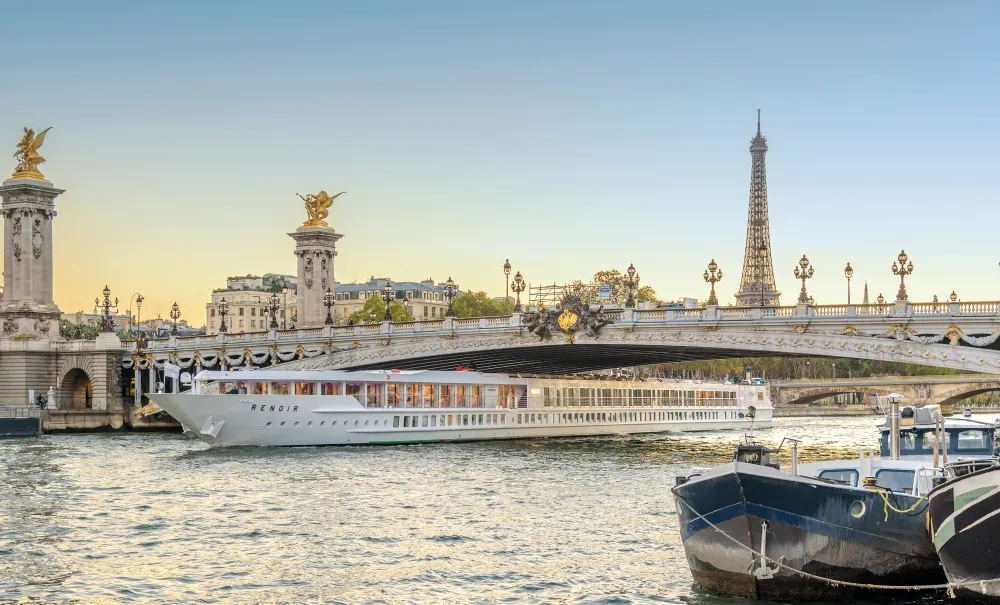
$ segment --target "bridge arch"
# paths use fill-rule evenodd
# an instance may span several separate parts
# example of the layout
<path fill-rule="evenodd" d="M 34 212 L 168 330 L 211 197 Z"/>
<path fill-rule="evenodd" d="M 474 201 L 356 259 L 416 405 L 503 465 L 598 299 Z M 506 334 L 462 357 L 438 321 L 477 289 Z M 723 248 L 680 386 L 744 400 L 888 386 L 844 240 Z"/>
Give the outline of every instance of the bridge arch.
<path fill-rule="evenodd" d="M 993 383 L 982 383 L 966 385 L 947 392 L 940 395 L 943 404 L 949 404 L 958 406 L 959 402 L 974 396 L 990 392 L 1000 391 L 1000 381 Z"/>
<path fill-rule="evenodd" d="M 73 367 L 66 372 L 61 379 L 59 393 L 57 399 L 58 409 L 91 409 L 93 405 L 93 382 L 89 374 L 84 370 L 78 367 Z"/>
<path fill-rule="evenodd" d="M 899 390 L 896 389 L 872 386 L 852 386 L 846 385 L 842 387 L 832 387 L 828 386 L 811 389 L 806 389 L 798 391 L 789 400 L 779 402 L 786 405 L 806 405 L 832 397 L 841 394 L 859 393 L 867 395 L 877 395 L 883 397 Z"/>

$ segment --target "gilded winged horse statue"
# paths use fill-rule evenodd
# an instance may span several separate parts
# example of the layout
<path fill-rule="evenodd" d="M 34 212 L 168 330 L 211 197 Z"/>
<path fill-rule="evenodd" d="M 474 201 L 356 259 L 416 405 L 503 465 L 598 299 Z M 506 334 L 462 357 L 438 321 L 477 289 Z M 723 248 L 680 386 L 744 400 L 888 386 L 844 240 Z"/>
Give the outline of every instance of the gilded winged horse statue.
<path fill-rule="evenodd" d="M 19 161 L 11 178 L 26 178 L 45 181 L 44 175 L 39 171 L 38 166 L 46 161 L 38 152 L 45 139 L 46 134 L 52 127 L 43 130 L 36 135 L 33 129 L 24 128 L 24 136 L 18 145 L 14 157 Z"/>
<path fill-rule="evenodd" d="M 321 191 L 317 194 L 309 194 L 303 197 L 301 194 L 296 194 L 304 201 L 308 219 L 303 223 L 302 227 L 322 227 L 329 228 L 328 223 L 324 220 L 329 214 L 328 210 L 332 205 L 334 200 L 346 192 L 341 192 L 333 196 L 329 196 L 326 191 Z"/>

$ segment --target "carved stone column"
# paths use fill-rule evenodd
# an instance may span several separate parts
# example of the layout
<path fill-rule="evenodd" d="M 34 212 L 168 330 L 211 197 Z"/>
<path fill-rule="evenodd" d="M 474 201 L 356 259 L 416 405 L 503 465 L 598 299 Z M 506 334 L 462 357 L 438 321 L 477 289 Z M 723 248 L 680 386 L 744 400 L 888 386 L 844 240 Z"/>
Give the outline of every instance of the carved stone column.
<path fill-rule="evenodd" d="M 303 226 L 288 234 L 296 241 L 295 252 L 297 259 L 297 290 L 296 294 L 297 312 L 296 328 L 324 327 L 327 309 L 323 304 L 323 296 L 327 288 L 334 292 L 334 258 L 336 254 L 336 242 L 344 236 L 327 227 L 307 227 Z"/>
<path fill-rule="evenodd" d="M 0 337 L 26 336 L 32 338 L 57 337 L 60 312 L 54 301 L 53 286 L 52 221 L 55 215 L 54 199 L 64 191 L 53 187 L 51 183 L 37 179 L 12 178 L 0 184 L 0 195 L 4 199 L 0 209 L 4 222 L 4 296 L 0 311 L 2 326 Z"/>

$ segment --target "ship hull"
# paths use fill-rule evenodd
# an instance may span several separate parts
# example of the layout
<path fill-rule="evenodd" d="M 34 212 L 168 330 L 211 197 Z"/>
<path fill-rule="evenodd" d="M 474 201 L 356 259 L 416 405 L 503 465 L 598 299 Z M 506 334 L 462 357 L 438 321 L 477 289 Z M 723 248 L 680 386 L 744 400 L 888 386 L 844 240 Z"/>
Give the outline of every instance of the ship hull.
<path fill-rule="evenodd" d="M 959 589 L 966 594 L 989 598 L 994 601 L 1000 601 L 1000 519 L 1000 468 L 994 467 L 963 476 L 939 486 L 929 495 L 929 512 L 934 533 L 934 543 L 949 582 L 964 585 Z"/>
<path fill-rule="evenodd" d="M 680 415 L 681 408 L 640 407 L 636 408 L 407 408 L 364 408 L 351 396 L 242 395 L 152 394 L 150 398 L 197 437 L 214 446 L 263 445 L 269 446 L 386 445 L 533 438 L 589 436 L 736 429 L 746 429 L 751 420 L 739 417 L 734 409 L 697 408 L 705 416 L 716 410 L 720 419 L 692 420 L 670 419 Z M 756 427 L 770 426 L 771 408 L 762 408 L 753 422 Z"/>
<path fill-rule="evenodd" d="M 876 492 L 786 474 L 771 468 L 740 463 L 733 463 L 673 488 L 684 546 L 694 580 L 714 594 L 745 598 L 802 600 L 854 598 L 865 591 L 848 586 L 832 584 L 817 578 L 864 584 L 903 586 L 933 584 L 944 579 L 922 515 L 908 516 L 889 511 L 886 522 L 882 499 Z M 918 499 L 898 494 L 899 504 L 907 508 Z M 815 577 L 811 577 L 774 565 L 774 560 Z M 756 573 L 765 564 L 772 570 Z M 762 547 L 769 562 L 760 558 Z M 851 511 L 864 510 L 859 516 L 852 515 Z"/>

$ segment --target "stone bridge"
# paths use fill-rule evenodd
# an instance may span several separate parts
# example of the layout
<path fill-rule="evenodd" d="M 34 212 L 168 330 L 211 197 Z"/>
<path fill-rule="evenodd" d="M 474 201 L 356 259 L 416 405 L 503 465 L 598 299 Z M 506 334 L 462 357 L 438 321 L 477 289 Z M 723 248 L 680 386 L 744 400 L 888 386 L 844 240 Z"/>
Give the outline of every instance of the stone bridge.
<path fill-rule="evenodd" d="M 525 314 L 498 317 L 373 324 L 183 338 L 154 341 L 139 353 L 130 344 L 122 362 L 126 370 L 159 368 L 169 361 L 192 373 L 207 368 L 250 368 L 283 363 L 285 368 L 346 369 L 396 368 L 453 369 L 460 364 L 484 371 L 509 372 L 569 373 L 644 364 L 752 356 L 792 356 L 837 357 L 900 362 L 1000 374 L 1000 303 L 911 303 L 901 300 L 892 305 L 799 305 L 792 307 L 716 307 L 670 310 L 617 310 L 603 315 L 613 321 L 595 336 L 556 328 L 550 339 L 543 339 L 527 331 Z"/>
<path fill-rule="evenodd" d="M 894 392 L 902 393 L 905 404 L 920 405 L 939 403 L 946 407 L 955 405 L 963 399 L 986 392 L 1000 390 L 1000 375 L 951 375 L 908 377 L 896 376 L 865 378 L 806 379 L 770 381 L 772 392 L 772 402 L 776 405 L 786 405 L 807 404 L 832 397 L 837 394 L 856 393 L 884 396 Z"/>

